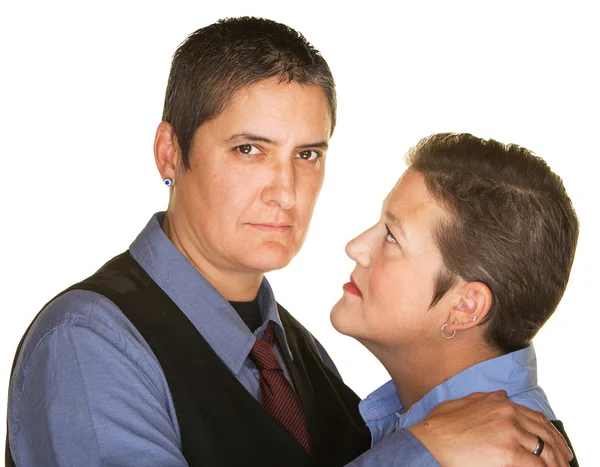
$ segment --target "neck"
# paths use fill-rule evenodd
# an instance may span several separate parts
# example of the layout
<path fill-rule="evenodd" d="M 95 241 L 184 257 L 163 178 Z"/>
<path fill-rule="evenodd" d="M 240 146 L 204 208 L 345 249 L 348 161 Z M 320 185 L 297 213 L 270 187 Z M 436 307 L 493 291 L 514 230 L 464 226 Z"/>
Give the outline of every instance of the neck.
<path fill-rule="evenodd" d="M 199 250 L 193 246 L 193 242 L 186 242 L 183 237 L 178 234 L 173 225 L 167 212 L 161 228 L 174 245 L 202 275 L 227 301 L 244 302 L 252 301 L 256 297 L 263 278 L 263 274 L 254 272 L 237 271 L 216 266 L 203 254 Z"/>
<path fill-rule="evenodd" d="M 493 349 L 483 341 L 483 330 L 475 336 L 460 335 L 460 340 L 439 342 L 437 346 L 423 346 L 423 350 L 413 345 L 409 348 L 376 346 L 376 344 L 365 344 L 381 362 L 389 373 L 395 385 L 404 409 L 407 410 L 437 386 L 466 369 L 481 362 L 500 356 L 501 352 Z"/>

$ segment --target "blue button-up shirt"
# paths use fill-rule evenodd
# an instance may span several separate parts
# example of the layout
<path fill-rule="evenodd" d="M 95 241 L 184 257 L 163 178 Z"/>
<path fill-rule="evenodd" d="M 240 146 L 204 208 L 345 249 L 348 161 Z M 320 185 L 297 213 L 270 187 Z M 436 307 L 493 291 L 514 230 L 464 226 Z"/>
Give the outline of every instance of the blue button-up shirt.
<path fill-rule="evenodd" d="M 409 427 L 423 420 L 441 402 L 461 398 L 475 392 L 489 392 L 502 389 L 507 392 L 508 398 L 512 401 L 541 412 L 550 419 L 556 419 L 545 394 L 537 383 L 537 375 L 536 358 L 533 346 L 479 363 L 459 373 L 433 389 L 406 411 L 403 407 L 394 384 L 391 380 L 373 392 L 359 404 L 359 409 L 371 432 L 373 446 L 398 429 Z"/>
<path fill-rule="evenodd" d="M 174 406 L 165 376 L 153 352 L 137 330 L 113 303 L 102 296 L 89 291 L 73 290 L 52 301 L 38 317 L 25 339 L 10 382 L 8 412 L 9 441 L 13 457 L 18 467 L 61 466 L 94 467 L 100 465 L 158 467 L 183 467 L 187 464 L 181 452 L 181 439 Z M 257 336 L 262 336 L 264 325 L 252 333 L 224 297 L 213 288 L 166 236 L 160 226 L 164 213 L 154 216 L 130 247 L 131 255 L 183 312 L 239 381 L 255 398 L 259 400 L 259 373 L 248 356 Z M 407 431 L 401 430 L 388 438 L 389 448 L 383 443 L 351 464 L 355 467 L 407 465 L 418 466 L 436 465 L 434 460 L 421 443 Z M 270 286 L 265 278 L 258 292 L 263 321 L 274 320 L 281 347 L 275 350 L 284 368 L 281 352 L 292 358 Z M 319 343 L 313 342 L 326 364 L 337 374 L 335 366 Z"/>

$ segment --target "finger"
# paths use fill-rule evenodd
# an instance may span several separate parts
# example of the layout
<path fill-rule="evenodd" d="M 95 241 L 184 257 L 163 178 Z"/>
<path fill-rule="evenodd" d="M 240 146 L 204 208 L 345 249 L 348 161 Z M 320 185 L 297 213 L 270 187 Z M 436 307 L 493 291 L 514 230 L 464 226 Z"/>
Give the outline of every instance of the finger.
<path fill-rule="evenodd" d="M 572 457 L 570 450 L 566 451 L 562 449 L 562 444 L 558 438 L 563 438 L 558 432 L 558 436 L 554 435 L 554 430 L 548 430 L 548 435 L 540 435 L 545 442 L 543 451 L 540 457 L 545 460 L 545 461 L 548 466 L 569 467 L 569 462 Z"/>
<path fill-rule="evenodd" d="M 499 398 L 505 400 L 508 398 L 507 393 L 505 390 L 500 389 L 495 391 L 489 392 L 474 392 L 472 393 L 468 396 L 467 397 L 476 399 L 479 398 Z"/>
<path fill-rule="evenodd" d="M 553 425 L 548 422 L 543 422 L 534 428 L 530 428 L 544 440 L 544 447 L 540 456 L 550 466 L 568 467 L 568 462 L 571 457 L 569 453 L 571 451 L 565 451 L 561 442 L 562 435 L 556 435 Z M 534 450 L 537 445 L 537 437 L 536 435 L 535 445 L 531 452 Z M 549 462 L 551 459 L 552 463 Z"/>
<path fill-rule="evenodd" d="M 539 458 L 543 460 L 544 464 L 549 467 L 564 467 L 569 465 L 566 462 L 562 453 L 556 453 L 553 445 L 548 443 L 544 442 L 544 447 L 541 454 L 540 454 Z M 534 450 L 537 446 L 537 440 L 535 445 Z"/>
<path fill-rule="evenodd" d="M 534 456 L 531 451 L 528 451 L 525 447 L 519 451 L 519 454 L 515 456 L 511 465 L 516 465 L 520 467 L 554 467 L 554 465 L 550 465 L 546 464 L 545 460 L 540 457 Z"/>
<path fill-rule="evenodd" d="M 545 427 L 541 424 L 533 429 L 542 434 L 540 436 L 544 442 L 544 446 L 539 457 L 532 453 L 537 449 L 538 441 L 538 436 L 531 433 L 527 427 L 522 424 L 522 428 L 519 432 L 519 437 L 517 440 L 521 446 L 528 454 L 523 460 L 519 460 L 515 465 L 521 465 L 522 462 L 528 462 L 523 465 L 537 465 L 538 462 L 530 458 L 536 458 L 541 460 L 543 465 L 549 467 L 568 467 L 568 463 L 562 452 L 557 446 L 550 441 L 546 441 L 543 437 L 547 436 L 547 439 L 551 439 L 551 435 L 544 433 Z"/>
<path fill-rule="evenodd" d="M 523 449 L 527 454 L 523 454 L 525 460 L 521 460 L 515 465 L 521 465 L 521 462 L 529 462 L 525 465 L 542 465 L 550 467 L 557 467 L 556 460 L 556 456 L 554 452 L 554 449 L 551 445 L 544 442 L 544 447 L 540 456 L 537 456 L 533 454 L 538 444 L 538 436 L 533 434 L 526 429 L 522 429 L 520 432 L 520 437 L 518 441 Z M 553 463 L 548 463 L 549 459 Z"/>
<path fill-rule="evenodd" d="M 572 454 L 564 438 L 556 428 L 542 415 L 542 425 L 545 431 L 543 433 L 539 431 L 539 436 L 544 440 L 546 444 L 550 446 L 558 459 L 560 459 L 560 463 L 556 465 L 567 466 L 572 457 Z"/>
<path fill-rule="evenodd" d="M 573 455 L 564 438 L 552 423 L 541 413 L 523 406 L 517 405 L 518 412 L 525 417 L 522 420 L 522 426 L 532 434 L 540 436 L 547 444 L 551 446 L 556 456 L 562 458 L 563 463 L 558 465 L 568 465 L 568 461 L 572 459 Z M 537 445 L 537 437 L 535 442 Z"/>

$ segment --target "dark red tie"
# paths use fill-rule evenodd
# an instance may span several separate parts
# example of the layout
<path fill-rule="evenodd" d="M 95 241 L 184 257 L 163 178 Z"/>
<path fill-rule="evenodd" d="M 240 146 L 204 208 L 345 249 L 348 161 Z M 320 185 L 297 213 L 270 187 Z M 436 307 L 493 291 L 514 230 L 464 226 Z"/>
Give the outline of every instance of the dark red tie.
<path fill-rule="evenodd" d="M 313 451 L 311 439 L 299 398 L 284 373 L 273 350 L 274 338 L 274 322 L 269 320 L 262 339 L 257 339 L 250 353 L 250 357 L 260 372 L 260 395 L 261 403 L 270 414 L 283 425 L 312 457 Z"/>

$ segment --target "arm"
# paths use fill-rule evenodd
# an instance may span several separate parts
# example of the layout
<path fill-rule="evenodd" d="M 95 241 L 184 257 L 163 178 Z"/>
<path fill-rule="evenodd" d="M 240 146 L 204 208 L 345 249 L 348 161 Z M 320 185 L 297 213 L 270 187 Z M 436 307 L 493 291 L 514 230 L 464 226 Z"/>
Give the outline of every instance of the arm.
<path fill-rule="evenodd" d="M 389 435 L 369 450 L 347 465 L 346 467 L 402 467 L 437 467 L 439 464 L 421 442 L 409 431 L 405 429 L 401 429 Z"/>
<path fill-rule="evenodd" d="M 111 327 L 88 316 L 69 316 L 68 322 L 49 314 L 54 323 L 48 326 L 50 319 L 41 319 L 32 329 L 12 378 L 9 399 L 9 425 L 11 450 L 17 466 L 98 466 L 102 465 L 129 466 L 167 465 L 177 467 L 188 466 L 182 455 L 176 424 L 169 411 L 167 397 L 161 383 L 160 369 L 141 345 L 119 329 L 120 322 Z"/>

